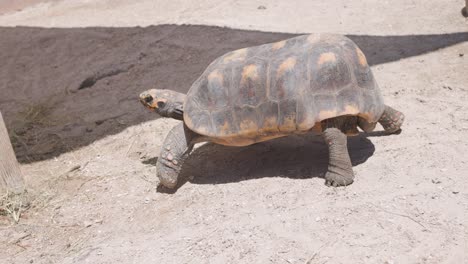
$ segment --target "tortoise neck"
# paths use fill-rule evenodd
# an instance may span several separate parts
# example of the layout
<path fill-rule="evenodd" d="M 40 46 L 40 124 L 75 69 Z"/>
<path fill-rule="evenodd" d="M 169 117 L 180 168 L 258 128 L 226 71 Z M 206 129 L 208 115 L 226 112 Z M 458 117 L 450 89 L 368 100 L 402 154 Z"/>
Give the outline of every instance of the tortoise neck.
<path fill-rule="evenodd" d="M 167 112 L 167 117 L 173 118 L 179 120 L 183 120 L 183 113 L 184 115 L 183 106 L 183 101 L 179 101 L 179 100 L 170 104 L 169 110 Z"/>
<path fill-rule="evenodd" d="M 171 112 L 170 117 L 175 119 L 183 121 L 183 105 L 180 105 L 180 107 L 177 107 Z"/>
<path fill-rule="evenodd" d="M 167 117 L 168 117 L 183 121 L 183 115 L 184 111 L 183 110 L 183 106 L 186 99 L 186 94 L 173 91 L 171 91 L 172 93 L 169 99 L 170 100 L 169 107 L 167 111 Z"/>

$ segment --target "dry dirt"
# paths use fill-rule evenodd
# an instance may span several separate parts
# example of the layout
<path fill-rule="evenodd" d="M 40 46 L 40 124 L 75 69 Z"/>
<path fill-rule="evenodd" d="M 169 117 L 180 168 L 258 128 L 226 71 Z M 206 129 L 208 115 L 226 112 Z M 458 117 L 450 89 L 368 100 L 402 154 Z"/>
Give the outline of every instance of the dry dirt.
<path fill-rule="evenodd" d="M 203 5 L 214 1 L 199 1 L 199 13 L 196 4 L 169 9 L 181 15 L 173 21 L 156 18 L 156 23 L 195 23 L 288 32 L 282 33 L 238 30 L 211 26 L 166 25 L 135 27 L 151 20 L 150 16 L 100 19 L 100 28 L 76 28 L 81 10 L 44 8 L 44 4 L 0 17 L 0 42 L 0 109 L 7 123 L 15 149 L 29 184 L 28 202 L 18 224 L 13 224 L 10 215 L 0 210 L 0 263 L 468 263 L 468 61 L 468 22 L 460 16 L 461 1 L 415 1 L 373 2 L 330 1 L 326 9 L 319 9 L 322 21 L 311 26 L 312 16 L 302 22 L 294 17 L 289 27 L 274 20 L 283 4 L 231 1 L 207 10 Z M 356 42 L 366 54 L 387 103 L 406 113 L 402 134 L 386 136 L 376 133 L 349 138 L 349 147 L 357 181 L 345 188 L 327 188 L 323 178 L 327 164 L 327 149 L 320 137 L 312 136 L 284 138 L 243 148 L 224 147 L 206 143 L 195 150 L 182 172 L 188 182 L 172 194 L 156 192 L 155 165 L 164 136 L 178 121 L 159 118 L 142 107 L 136 99 L 140 91 L 153 87 L 186 91 L 212 59 L 230 50 L 287 38 L 294 33 L 323 32 L 329 23 L 331 32 L 344 33 Z M 117 7 L 109 6 L 104 12 L 126 13 L 130 1 L 119 0 Z M 15 25 L 50 26 L 51 21 L 63 28 L 11 27 Z M 339 24 L 332 15 L 325 15 L 332 10 L 342 10 Z M 323 6 L 317 1 L 298 1 L 298 5 Z M 420 7 L 420 19 L 410 20 L 415 11 L 411 6 Z M 90 20 L 97 21 L 99 9 L 95 8 Z M 259 12 L 265 12 L 265 20 L 253 17 Z M 75 5 L 85 5 L 87 1 L 69 1 Z M 56 14 L 39 18 L 42 11 Z M 95 6 L 105 6 L 106 1 L 95 1 Z M 132 10 L 143 9 L 144 4 L 132 6 Z M 124 21 L 128 27 L 112 27 Z M 69 16 L 71 25 L 61 20 Z M 59 1 L 55 6 L 66 5 Z"/>

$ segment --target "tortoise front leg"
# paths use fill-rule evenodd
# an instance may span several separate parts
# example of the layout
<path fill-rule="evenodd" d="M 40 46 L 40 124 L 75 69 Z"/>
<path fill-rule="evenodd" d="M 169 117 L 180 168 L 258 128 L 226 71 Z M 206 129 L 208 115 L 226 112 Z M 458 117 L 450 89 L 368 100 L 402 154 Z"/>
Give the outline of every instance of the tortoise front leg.
<path fill-rule="evenodd" d="M 347 147 L 347 136 L 339 129 L 334 127 L 324 128 L 323 135 L 324 139 L 328 146 L 329 150 L 329 159 L 328 170 L 325 176 L 326 185 L 335 187 L 340 186 L 344 186 L 348 185 L 352 183 L 354 178 L 354 174 L 352 168 L 352 166 Z"/>
<path fill-rule="evenodd" d="M 177 186 L 179 179 L 179 174 L 182 168 L 182 166 L 188 157 L 195 143 L 194 142 L 193 132 L 186 128 L 183 123 L 181 123 L 173 127 L 164 140 L 159 158 L 158 158 L 156 167 L 157 171 L 157 175 L 160 181 L 160 185 L 172 189 Z"/>

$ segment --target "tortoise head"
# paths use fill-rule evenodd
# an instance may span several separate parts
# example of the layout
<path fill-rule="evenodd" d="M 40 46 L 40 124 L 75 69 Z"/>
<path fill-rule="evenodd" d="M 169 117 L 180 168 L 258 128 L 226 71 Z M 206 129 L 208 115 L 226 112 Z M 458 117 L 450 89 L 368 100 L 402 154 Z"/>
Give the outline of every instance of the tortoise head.
<path fill-rule="evenodd" d="M 150 89 L 140 94 L 140 102 L 147 108 L 157 113 L 161 116 L 165 117 L 169 117 L 181 120 L 183 120 L 183 106 L 185 99 L 186 95 L 184 94 L 169 90 L 155 89 Z"/>

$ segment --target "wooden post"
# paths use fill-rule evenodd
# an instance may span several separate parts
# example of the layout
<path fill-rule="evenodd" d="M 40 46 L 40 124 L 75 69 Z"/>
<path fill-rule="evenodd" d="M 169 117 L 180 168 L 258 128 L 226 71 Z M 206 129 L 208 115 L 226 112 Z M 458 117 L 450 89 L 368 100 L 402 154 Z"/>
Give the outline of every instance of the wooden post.
<path fill-rule="evenodd" d="M 22 193 L 25 189 L 25 183 L 24 178 L 14 152 L 14 151 L 2 116 L 0 112 L 0 195 L 9 194 L 18 194 Z"/>
<path fill-rule="evenodd" d="M 465 0 L 465 6 L 462 10 L 462 14 L 466 17 L 468 17 L 468 0 Z"/>

